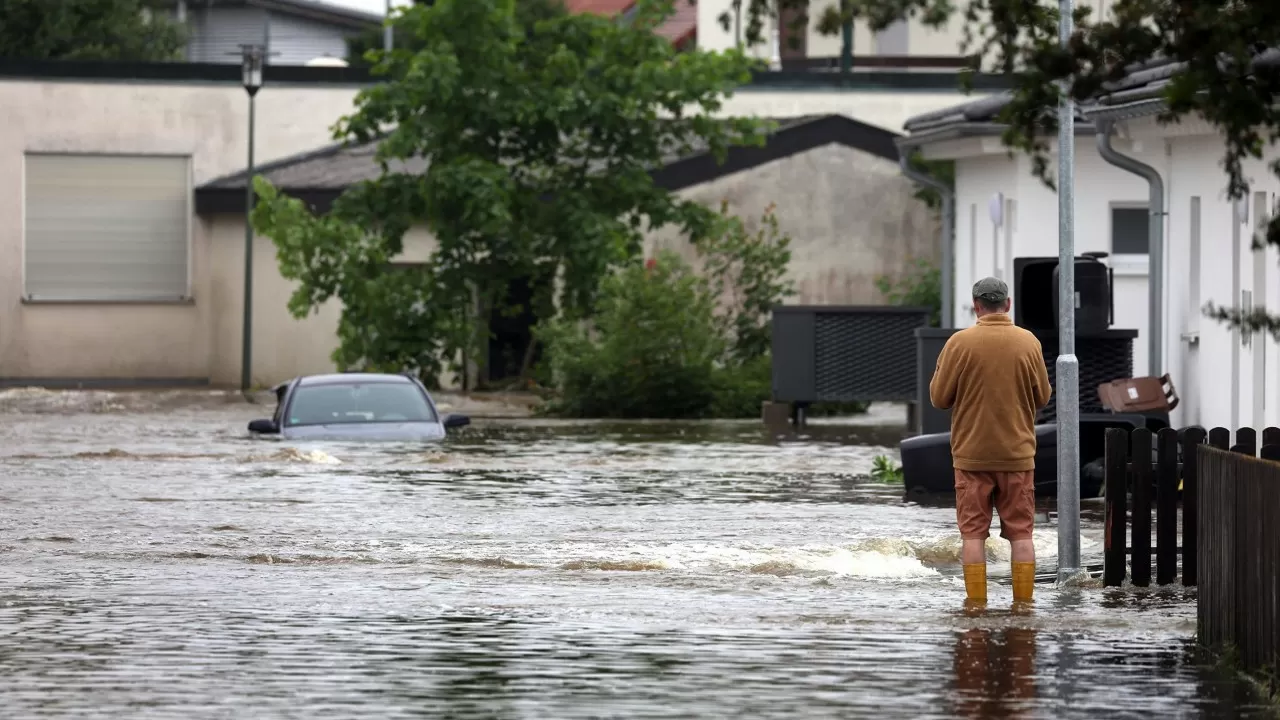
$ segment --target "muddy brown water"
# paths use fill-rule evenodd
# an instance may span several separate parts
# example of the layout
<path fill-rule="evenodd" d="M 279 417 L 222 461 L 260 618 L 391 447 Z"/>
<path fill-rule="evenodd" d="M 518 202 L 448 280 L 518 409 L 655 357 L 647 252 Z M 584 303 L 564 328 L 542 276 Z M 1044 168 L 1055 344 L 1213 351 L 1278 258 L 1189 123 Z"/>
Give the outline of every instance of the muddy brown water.
<path fill-rule="evenodd" d="M 832 420 L 803 437 L 771 438 L 758 423 L 576 423 L 530 420 L 481 420 L 441 445 L 426 447 L 287 443 L 247 439 L 244 427 L 263 410 L 215 393 L 0 392 L 0 708 L 4 717 L 254 718 L 425 717 L 490 718 L 801 717 L 935 718 L 1270 717 L 1243 682 L 1205 665 L 1194 651 L 1194 591 L 1039 587 L 1034 611 L 1011 612 L 1007 544 L 991 541 L 991 603 L 985 614 L 964 613 L 953 508 L 903 503 L 901 490 L 866 478 L 875 454 L 894 454 L 897 413 L 880 411 L 849 426 Z M 1087 562 L 1101 559 L 1101 528 L 1089 500 L 1082 550 Z M 1053 568 L 1055 527 L 1041 526 L 1035 535 L 1042 569 Z"/>

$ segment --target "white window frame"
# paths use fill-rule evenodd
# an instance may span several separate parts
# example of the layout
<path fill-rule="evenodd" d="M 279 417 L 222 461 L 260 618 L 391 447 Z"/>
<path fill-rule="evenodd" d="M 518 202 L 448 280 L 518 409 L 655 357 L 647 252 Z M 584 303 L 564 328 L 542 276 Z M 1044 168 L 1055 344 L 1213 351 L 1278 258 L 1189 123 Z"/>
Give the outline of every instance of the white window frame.
<path fill-rule="evenodd" d="M 1114 201 L 1108 204 L 1107 223 L 1107 250 L 1109 254 L 1110 265 L 1116 275 L 1123 276 L 1145 276 L 1149 275 L 1150 264 L 1149 253 L 1138 254 L 1132 253 L 1126 253 L 1118 254 L 1114 252 L 1114 211 L 1118 209 L 1123 210 L 1148 210 L 1148 223 L 1155 221 L 1149 215 L 1149 203 L 1140 201 Z"/>
<path fill-rule="evenodd" d="M 88 151 L 45 151 L 28 149 L 23 152 L 20 168 L 21 172 L 19 222 L 21 235 L 20 270 L 20 291 L 22 304 L 80 304 L 113 305 L 126 304 L 151 305 L 193 304 L 195 300 L 193 291 L 194 279 L 194 184 L 193 156 L 189 153 L 108 152 Z M 185 243 L 186 269 L 183 295 L 174 299 L 156 298 L 141 298 L 136 300 L 113 298 L 32 298 L 27 289 L 27 251 L 28 247 L 27 226 L 27 161 L 32 156 L 95 157 L 133 158 L 172 158 L 184 160 L 186 165 L 185 211 Z"/>

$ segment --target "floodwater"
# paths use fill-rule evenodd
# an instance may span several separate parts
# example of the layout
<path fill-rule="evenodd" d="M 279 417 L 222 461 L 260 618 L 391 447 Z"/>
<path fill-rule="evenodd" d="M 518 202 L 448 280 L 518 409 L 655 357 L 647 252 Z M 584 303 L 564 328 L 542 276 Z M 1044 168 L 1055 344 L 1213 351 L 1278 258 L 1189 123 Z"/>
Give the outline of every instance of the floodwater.
<path fill-rule="evenodd" d="M 984 613 L 965 613 L 953 509 L 902 503 L 901 489 L 865 478 L 875 454 L 893 454 L 899 431 L 864 418 L 855 427 L 816 427 L 809 437 L 772 439 L 758 423 L 570 423 L 528 420 L 479 421 L 438 447 L 295 445 L 246 438 L 245 422 L 270 412 L 216 395 L 0 390 L 0 714 L 7 718 L 98 717 L 159 718 L 640 718 L 645 717 L 932 718 L 1267 717 L 1243 682 L 1201 664 L 1193 650 L 1194 592 L 1181 589 L 1060 590 L 1040 584 L 1033 611 L 1011 611 L 1007 545 L 992 539 L 990 605 Z M 1035 535 L 1042 571 L 1052 572 L 1057 541 L 1053 526 Z M 1101 526 L 1088 519 L 1082 546 L 1086 562 L 1101 561 Z"/>

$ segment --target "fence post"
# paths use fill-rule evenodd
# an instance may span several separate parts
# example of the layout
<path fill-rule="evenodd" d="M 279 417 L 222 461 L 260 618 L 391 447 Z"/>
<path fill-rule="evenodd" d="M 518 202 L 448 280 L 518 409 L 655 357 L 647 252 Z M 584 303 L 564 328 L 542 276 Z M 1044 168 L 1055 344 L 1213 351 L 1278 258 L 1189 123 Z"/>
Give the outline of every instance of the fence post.
<path fill-rule="evenodd" d="M 1178 442 L 1177 431 L 1171 428 L 1162 428 L 1157 435 L 1157 482 L 1156 503 L 1157 507 L 1156 550 L 1156 582 L 1162 586 L 1172 583 L 1176 577 L 1178 551 L 1177 540 L 1178 474 Z"/>
<path fill-rule="evenodd" d="M 1182 438 L 1182 470 L 1183 488 L 1182 492 L 1183 520 L 1182 580 L 1184 586 L 1197 586 L 1198 558 L 1199 476 L 1197 463 L 1200 445 L 1206 440 L 1206 433 L 1202 428 L 1194 427 L 1184 430 Z"/>
<path fill-rule="evenodd" d="M 1127 524 L 1128 432 L 1121 428 L 1109 428 L 1105 434 L 1105 518 L 1104 587 L 1122 586 L 1126 573 L 1127 551 Z"/>
<path fill-rule="evenodd" d="M 1280 428 L 1272 427 L 1268 427 L 1263 430 L 1262 435 L 1261 446 L 1259 449 L 1259 457 L 1269 460 L 1276 461 L 1280 461 Z"/>
<path fill-rule="evenodd" d="M 1151 579 L 1151 529 L 1153 474 L 1152 461 L 1152 432 L 1145 428 L 1138 428 L 1131 433 L 1131 462 L 1133 470 L 1133 506 L 1131 528 L 1131 568 L 1130 573 L 1134 586 L 1148 587 Z"/>
<path fill-rule="evenodd" d="M 1262 432 L 1262 445 L 1280 445 L 1280 428 L 1279 428 L 1273 426 L 1265 428 Z"/>
<path fill-rule="evenodd" d="M 1257 456 L 1257 432 L 1251 428 L 1239 428 L 1236 432 L 1236 445 L 1231 448 L 1231 451 L 1252 456 Z"/>
<path fill-rule="evenodd" d="M 1209 431 L 1208 436 L 1208 441 L 1210 445 L 1225 451 L 1230 448 L 1230 432 L 1226 428 L 1216 427 Z"/>

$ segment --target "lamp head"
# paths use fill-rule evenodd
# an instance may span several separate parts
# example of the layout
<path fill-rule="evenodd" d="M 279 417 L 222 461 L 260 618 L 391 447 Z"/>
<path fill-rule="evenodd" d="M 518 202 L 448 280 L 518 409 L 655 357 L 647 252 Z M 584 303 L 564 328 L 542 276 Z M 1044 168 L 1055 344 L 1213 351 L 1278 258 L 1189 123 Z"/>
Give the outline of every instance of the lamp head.
<path fill-rule="evenodd" d="M 247 92 L 252 95 L 263 85 L 263 70 L 265 55 L 264 48 L 260 45 L 241 45 L 242 69 L 242 83 Z"/>

